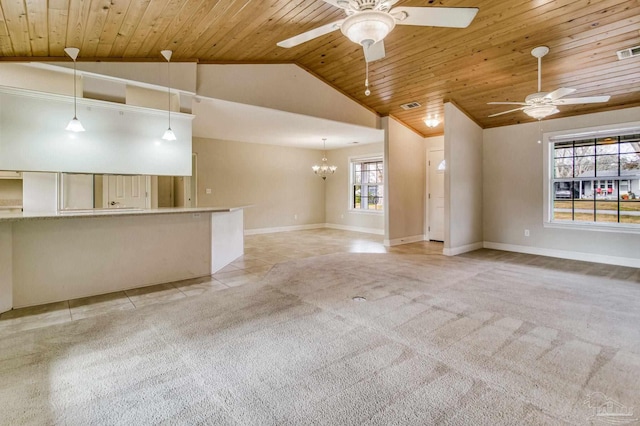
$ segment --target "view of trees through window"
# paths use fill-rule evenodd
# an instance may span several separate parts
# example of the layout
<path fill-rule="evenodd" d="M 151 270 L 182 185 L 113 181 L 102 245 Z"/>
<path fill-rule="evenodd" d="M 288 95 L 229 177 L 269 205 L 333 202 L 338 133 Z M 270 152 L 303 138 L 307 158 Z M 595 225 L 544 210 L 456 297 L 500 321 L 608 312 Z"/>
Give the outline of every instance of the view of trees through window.
<path fill-rule="evenodd" d="M 640 225 L 640 134 L 632 134 L 591 139 L 557 142 L 553 144 L 553 175 L 551 192 L 553 199 L 553 221 L 624 223 Z"/>
<path fill-rule="evenodd" d="M 351 180 L 352 192 L 352 209 L 383 211 L 383 175 L 384 171 L 382 158 L 366 160 L 356 161 L 351 162 L 352 170 L 352 176 Z"/>

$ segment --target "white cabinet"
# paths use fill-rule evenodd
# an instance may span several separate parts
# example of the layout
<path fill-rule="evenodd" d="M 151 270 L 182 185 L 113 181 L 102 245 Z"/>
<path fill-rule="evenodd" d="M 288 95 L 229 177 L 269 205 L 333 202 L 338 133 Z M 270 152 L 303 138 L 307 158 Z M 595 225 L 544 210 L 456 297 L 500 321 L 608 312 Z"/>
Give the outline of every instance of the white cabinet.
<path fill-rule="evenodd" d="M 10 171 L 0 171 L 0 179 L 22 179 L 22 172 Z"/>

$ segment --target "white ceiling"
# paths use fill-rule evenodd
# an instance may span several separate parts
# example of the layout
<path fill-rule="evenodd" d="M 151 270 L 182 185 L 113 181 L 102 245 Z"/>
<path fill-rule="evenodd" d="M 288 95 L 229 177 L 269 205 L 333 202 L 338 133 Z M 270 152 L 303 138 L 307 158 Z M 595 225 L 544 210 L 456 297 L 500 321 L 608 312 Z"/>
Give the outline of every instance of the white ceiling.
<path fill-rule="evenodd" d="M 198 97 L 192 104 L 192 113 L 196 116 L 193 122 L 193 136 L 197 137 L 255 143 L 317 149 L 322 149 L 323 145 L 322 138 L 326 138 L 326 149 L 335 149 L 350 146 L 355 142 L 363 144 L 383 142 L 384 130 L 360 126 L 266 108 L 215 99 Z"/>

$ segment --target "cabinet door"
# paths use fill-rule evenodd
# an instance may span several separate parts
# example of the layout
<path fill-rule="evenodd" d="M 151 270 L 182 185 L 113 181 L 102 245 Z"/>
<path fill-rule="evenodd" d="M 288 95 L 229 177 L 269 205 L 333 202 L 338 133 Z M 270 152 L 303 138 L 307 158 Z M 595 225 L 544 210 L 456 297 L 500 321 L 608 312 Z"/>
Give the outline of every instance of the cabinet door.
<path fill-rule="evenodd" d="M 0 171 L 0 179 L 22 179 L 22 174 L 21 172 L 11 171 Z"/>

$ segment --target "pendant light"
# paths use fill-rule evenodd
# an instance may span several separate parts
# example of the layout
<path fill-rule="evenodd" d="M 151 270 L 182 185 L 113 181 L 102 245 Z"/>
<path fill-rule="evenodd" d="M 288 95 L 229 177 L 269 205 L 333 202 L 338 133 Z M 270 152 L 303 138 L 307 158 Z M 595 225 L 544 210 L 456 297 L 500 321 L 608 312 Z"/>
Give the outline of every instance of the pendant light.
<path fill-rule="evenodd" d="M 67 126 L 65 130 L 76 132 L 84 132 L 85 130 L 81 123 L 77 117 L 77 106 L 76 83 L 76 60 L 79 53 L 79 49 L 74 47 L 68 47 L 63 50 L 73 60 L 74 64 L 74 79 L 73 83 L 74 91 L 74 116 Z"/>
<path fill-rule="evenodd" d="M 323 138 L 323 150 L 325 151 L 323 156 L 321 165 L 316 165 L 312 166 L 312 169 L 316 175 L 320 176 L 325 181 L 327 176 L 333 174 L 337 169 L 337 167 L 332 165 L 330 166 L 326 157 L 326 138 Z"/>
<path fill-rule="evenodd" d="M 171 127 L 171 104 L 170 81 L 170 60 L 172 56 L 172 50 L 162 50 L 161 52 L 162 56 L 166 59 L 168 68 L 168 81 L 167 85 L 168 101 L 168 129 L 163 133 L 162 139 L 169 141 L 175 141 L 176 137 Z"/>

